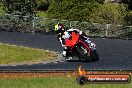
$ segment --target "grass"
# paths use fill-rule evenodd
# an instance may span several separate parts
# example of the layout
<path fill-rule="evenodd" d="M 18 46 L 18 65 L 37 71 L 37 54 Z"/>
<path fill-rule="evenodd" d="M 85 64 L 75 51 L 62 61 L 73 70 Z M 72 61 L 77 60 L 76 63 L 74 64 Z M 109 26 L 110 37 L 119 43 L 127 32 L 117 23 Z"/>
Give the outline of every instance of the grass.
<path fill-rule="evenodd" d="M 44 11 L 37 11 L 37 15 L 40 17 L 44 18 L 48 18 L 48 12 Z"/>
<path fill-rule="evenodd" d="M 0 16 L 4 14 L 5 14 L 5 12 L 0 5 Z"/>
<path fill-rule="evenodd" d="M 8 64 L 23 63 L 31 63 L 44 61 L 54 59 L 58 56 L 55 54 L 55 53 L 43 50 L 30 48 L 27 47 L 17 46 L 10 45 L 0 44 L 0 64 Z"/>
<path fill-rule="evenodd" d="M 48 18 L 48 12 L 44 11 L 37 11 L 36 15 L 37 13 L 37 16 L 44 18 Z M 2 8 L 2 6 L 0 6 L 0 16 L 6 13 Z"/>
<path fill-rule="evenodd" d="M 6 79 L 0 80 L 0 88 L 130 88 L 132 85 L 132 83 L 128 84 L 86 84 L 82 85 L 82 86 L 77 84 L 76 82 L 76 78 L 75 77 L 71 77 L 61 76 L 59 77 L 40 77 L 42 78 L 38 77 L 31 77 L 19 79 L 20 78 L 16 79 Z"/>

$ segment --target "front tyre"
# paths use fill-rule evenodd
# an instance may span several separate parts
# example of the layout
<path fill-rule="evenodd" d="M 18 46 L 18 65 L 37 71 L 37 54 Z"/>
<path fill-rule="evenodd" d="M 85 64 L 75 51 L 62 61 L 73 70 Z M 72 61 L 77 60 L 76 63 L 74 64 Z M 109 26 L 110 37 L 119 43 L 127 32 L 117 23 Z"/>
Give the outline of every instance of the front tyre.
<path fill-rule="evenodd" d="M 83 59 L 84 59 L 88 61 L 91 61 L 92 58 L 90 57 L 89 50 L 82 44 L 78 44 L 78 46 L 76 46 L 76 50 L 80 56 L 82 60 Z"/>
<path fill-rule="evenodd" d="M 90 55 L 92 62 L 98 61 L 99 60 L 99 56 L 97 52 L 95 51 L 97 50 L 92 50 L 91 54 Z"/>

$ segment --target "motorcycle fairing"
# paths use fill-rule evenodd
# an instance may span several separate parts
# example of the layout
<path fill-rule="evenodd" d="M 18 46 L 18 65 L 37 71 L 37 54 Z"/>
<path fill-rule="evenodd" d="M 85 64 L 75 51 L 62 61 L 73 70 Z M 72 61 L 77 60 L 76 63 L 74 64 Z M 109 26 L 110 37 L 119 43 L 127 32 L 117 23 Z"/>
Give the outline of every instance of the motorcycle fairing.
<path fill-rule="evenodd" d="M 67 48 L 68 47 L 72 47 L 72 49 L 77 42 L 79 38 L 79 34 L 78 36 L 75 32 L 72 32 L 72 36 L 71 40 L 69 39 L 65 39 L 66 43 Z"/>

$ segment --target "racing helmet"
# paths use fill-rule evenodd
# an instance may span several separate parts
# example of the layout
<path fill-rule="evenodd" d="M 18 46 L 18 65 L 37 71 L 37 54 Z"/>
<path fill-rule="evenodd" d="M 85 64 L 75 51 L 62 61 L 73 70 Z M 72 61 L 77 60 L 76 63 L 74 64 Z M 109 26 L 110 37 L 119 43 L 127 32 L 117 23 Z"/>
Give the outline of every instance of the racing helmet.
<path fill-rule="evenodd" d="M 65 31 L 64 28 L 63 24 L 59 23 L 55 25 L 55 32 L 57 32 L 57 34 L 64 34 Z"/>
<path fill-rule="evenodd" d="M 62 30 L 64 30 L 64 28 L 63 24 L 59 23 L 55 25 L 55 31 Z"/>

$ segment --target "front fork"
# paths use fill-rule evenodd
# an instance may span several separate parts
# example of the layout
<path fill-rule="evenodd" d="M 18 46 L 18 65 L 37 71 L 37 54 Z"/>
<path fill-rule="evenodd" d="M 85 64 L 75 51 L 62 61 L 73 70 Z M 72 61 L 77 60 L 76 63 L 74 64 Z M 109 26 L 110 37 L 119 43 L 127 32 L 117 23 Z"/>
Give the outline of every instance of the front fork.
<path fill-rule="evenodd" d="M 89 38 L 86 40 L 85 41 L 93 51 L 94 50 L 96 49 L 96 44 L 89 40 Z"/>

